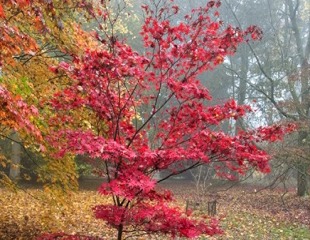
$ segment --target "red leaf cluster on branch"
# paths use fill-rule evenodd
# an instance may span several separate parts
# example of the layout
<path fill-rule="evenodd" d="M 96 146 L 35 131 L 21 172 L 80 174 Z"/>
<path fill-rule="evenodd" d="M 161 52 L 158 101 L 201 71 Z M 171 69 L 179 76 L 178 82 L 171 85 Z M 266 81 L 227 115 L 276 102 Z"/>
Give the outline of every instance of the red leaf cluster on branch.
<path fill-rule="evenodd" d="M 219 229 L 217 221 L 213 219 L 207 224 L 203 221 L 190 220 L 183 214 L 182 214 L 180 209 L 176 208 L 172 208 L 161 202 L 160 204 L 152 205 L 146 203 L 142 203 L 141 206 L 138 206 L 129 210 L 124 207 L 121 207 L 113 205 L 100 205 L 95 207 L 94 210 L 96 218 L 105 220 L 111 225 L 116 227 L 122 224 L 126 226 L 132 226 L 136 231 L 157 232 L 168 234 L 174 237 L 177 236 L 192 238 L 196 237 L 202 234 L 207 234 L 211 236 L 223 232 Z"/>

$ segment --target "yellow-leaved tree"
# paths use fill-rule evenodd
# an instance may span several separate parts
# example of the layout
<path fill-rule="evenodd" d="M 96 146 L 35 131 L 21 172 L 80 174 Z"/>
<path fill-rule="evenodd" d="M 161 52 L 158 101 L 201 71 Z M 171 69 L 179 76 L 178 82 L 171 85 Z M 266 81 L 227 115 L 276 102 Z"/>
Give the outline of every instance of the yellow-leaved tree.
<path fill-rule="evenodd" d="M 126 35 L 130 39 L 135 39 L 134 25 L 139 25 L 139 17 L 133 13 L 134 5 L 129 1 L 120 1 L 113 3 L 102 1 L 85 1 L 78 0 L 62 1 L 58 0 L 48 1 L 39 0 L 35 1 L 22 0 L 18 1 L 1 1 L 0 15 L 1 19 L 0 29 L 4 36 L 0 39 L 1 85 L 15 97 L 21 99 L 30 106 L 34 106 L 39 113 L 34 117 L 30 116 L 29 120 L 40 132 L 43 137 L 39 139 L 31 134 L 16 128 L 17 124 L 13 125 L 7 124 L 2 120 L 0 124 L 3 128 L 1 132 L 1 136 L 13 141 L 11 157 L 6 157 L 2 154 L 2 169 L 16 170 L 12 177 L 30 179 L 29 174 L 20 174 L 22 149 L 32 151 L 28 155 L 37 167 L 35 171 L 39 181 L 45 183 L 45 189 L 59 192 L 68 191 L 77 187 L 74 156 L 65 156 L 61 159 L 54 159 L 53 154 L 54 150 L 45 142 L 45 138 L 61 124 L 66 124 L 68 128 L 84 127 L 93 131 L 99 131 L 106 126 L 98 125 L 95 117 L 85 108 L 80 108 L 65 114 L 67 118 L 61 117 L 61 112 L 55 113 L 48 104 L 52 96 L 70 83 L 70 78 L 63 72 L 54 72 L 52 68 L 62 62 L 68 63 L 75 57 L 80 56 L 84 51 L 102 47 L 101 41 L 111 36 Z M 98 28 L 102 29 L 103 36 L 94 35 L 93 30 Z M 109 21 L 101 21 L 105 18 L 109 18 Z M 9 183 L 9 178 L 5 177 L 7 184 Z M 1 175 L 6 176 L 5 171 Z"/>

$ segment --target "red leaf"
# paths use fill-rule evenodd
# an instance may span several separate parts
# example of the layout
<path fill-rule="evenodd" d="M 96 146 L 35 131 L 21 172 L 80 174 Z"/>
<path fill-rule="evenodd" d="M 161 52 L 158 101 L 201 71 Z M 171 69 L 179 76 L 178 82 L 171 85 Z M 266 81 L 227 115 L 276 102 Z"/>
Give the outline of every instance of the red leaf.
<path fill-rule="evenodd" d="M 4 10 L 2 5 L 0 5 L 0 18 L 5 18 Z"/>

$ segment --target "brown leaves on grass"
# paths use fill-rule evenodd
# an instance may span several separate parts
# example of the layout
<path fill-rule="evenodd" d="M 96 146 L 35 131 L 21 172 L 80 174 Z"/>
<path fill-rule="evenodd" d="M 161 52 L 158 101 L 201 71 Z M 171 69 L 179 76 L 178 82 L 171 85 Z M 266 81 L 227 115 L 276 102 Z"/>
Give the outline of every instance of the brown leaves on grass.
<path fill-rule="evenodd" d="M 233 201 L 233 204 L 229 204 L 231 208 L 247 210 L 245 211 L 249 212 L 256 213 L 260 215 L 271 217 L 281 222 L 287 222 L 306 225 L 306 226 L 310 227 L 310 201 L 309 197 L 302 198 L 296 196 L 294 192 L 289 192 L 283 196 L 283 191 L 277 190 L 272 191 L 270 190 L 264 190 L 256 193 L 252 190 L 253 191 L 247 191 L 241 188 L 239 188 L 230 190 L 228 193 L 221 193 L 220 195 L 224 204 Z"/>
<path fill-rule="evenodd" d="M 91 209 L 94 205 L 108 201 L 95 193 L 90 191 L 86 192 L 79 192 L 66 197 L 61 203 L 51 195 L 46 195 L 40 190 L 34 190 L 20 191 L 13 193 L 0 188 L 0 239 L 12 240 L 19 239 L 34 239 L 42 233 L 51 232 L 65 232 L 68 234 L 73 234 L 104 237 L 112 234 L 103 222 L 94 219 Z"/>
<path fill-rule="evenodd" d="M 212 188 L 211 191 L 204 194 L 196 190 L 194 184 L 187 183 L 180 185 L 173 183 L 165 185 L 178 194 L 180 203 L 184 203 L 189 200 L 196 203 L 196 214 L 207 214 L 207 202 L 217 200 L 217 209 L 218 215 L 221 219 L 221 224 L 225 234 L 210 239 L 242 239 L 247 240 L 266 239 L 310 239 L 310 197 L 301 198 L 296 196 L 293 192 L 289 192 L 283 196 L 284 192 L 278 189 L 273 191 L 269 190 L 257 191 L 253 188 L 249 188 L 244 186 L 235 187 L 226 191 L 218 191 L 224 189 Z"/>
<path fill-rule="evenodd" d="M 221 223 L 222 227 L 225 232 L 222 236 L 218 236 L 211 239 L 300 239 L 310 239 L 309 221 L 310 219 L 310 202 L 309 197 L 303 198 L 296 197 L 293 193 L 289 193 L 284 196 L 284 206 L 281 198 L 282 192 L 268 191 L 267 190 L 256 193 L 252 190 L 247 191 L 243 188 L 234 188 L 227 191 L 209 194 L 203 196 L 196 192 L 192 184 L 187 184 L 171 183 L 164 186 L 173 190 L 176 195 L 177 204 L 185 209 L 185 203 L 187 199 L 199 203 L 193 213 L 196 216 L 207 216 L 207 211 L 206 207 L 208 201 L 217 200 L 218 217 L 221 218 Z M 103 222 L 95 219 L 91 210 L 94 205 L 110 201 L 98 195 L 95 190 L 83 190 L 65 197 L 60 201 L 52 195 L 47 194 L 37 189 L 33 190 L 19 191 L 16 194 L 0 188 L 0 239 L 12 240 L 19 239 L 34 239 L 44 233 L 58 233 L 63 232 L 67 234 L 75 234 L 81 236 L 87 236 L 100 237 L 104 239 L 115 239 L 114 230 L 109 228 Z M 167 239 L 166 237 L 155 236 L 157 238 L 147 237 L 147 239 Z M 94 185 L 92 181 L 89 185 Z M 141 237 L 136 239 L 146 239 Z"/>
<path fill-rule="evenodd" d="M 295 193 L 291 191 L 286 193 L 279 189 L 270 190 L 266 189 L 258 192 L 254 187 L 244 186 L 237 186 L 226 191 L 219 187 L 210 188 L 210 191 L 202 194 L 200 191 L 197 191 L 193 183 L 185 183 L 179 184 L 176 182 L 171 182 L 164 185 L 166 187 L 172 190 L 177 195 L 179 200 L 184 203 L 188 200 L 195 202 L 199 205 L 206 206 L 208 201 L 217 200 L 220 211 L 224 214 L 228 211 L 244 211 L 269 216 L 276 219 L 281 222 L 285 221 L 298 224 L 302 224 L 310 227 L 310 196 L 306 197 L 297 197 Z"/>

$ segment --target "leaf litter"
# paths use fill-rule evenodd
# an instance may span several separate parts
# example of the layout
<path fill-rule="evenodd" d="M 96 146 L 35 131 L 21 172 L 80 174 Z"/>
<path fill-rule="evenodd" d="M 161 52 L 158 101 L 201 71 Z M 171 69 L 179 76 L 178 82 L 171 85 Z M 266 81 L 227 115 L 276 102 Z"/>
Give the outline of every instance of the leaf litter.
<path fill-rule="evenodd" d="M 233 188 L 227 191 L 213 192 L 208 192 L 204 194 L 198 194 L 192 184 L 171 184 L 163 185 L 174 192 L 176 199 L 176 204 L 185 209 L 187 201 L 195 204 L 186 207 L 192 208 L 194 216 L 203 217 L 207 216 L 207 202 L 217 200 L 217 216 L 225 233 L 210 239 L 310 239 L 310 197 L 298 198 L 291 191 L 281 198 L 282 192 L 266 190 L 258 192 L 242 187 Z M 43 233 L 52 232 L 61 232 L 83 236 L 91 236 L 106 239 L 115 239 L 115 232 L 103 222 L 95 219 L 91 210 L 93 206 L 111 201 L 101 196 L 94 190 L 84 189 L 60 199 L 45 193 L 39 189 L 28 189 L 14 193 L 8 190 L 0 189 L 0 239 L 35 239 Z M 155 236 L 149 237 L 147 239 L 166 239 L 166 237 Z M 146 239 L 145 237 L 137 237 L 131 239 Z M 203 237 L 199 239 L 207 239 Z"/>

